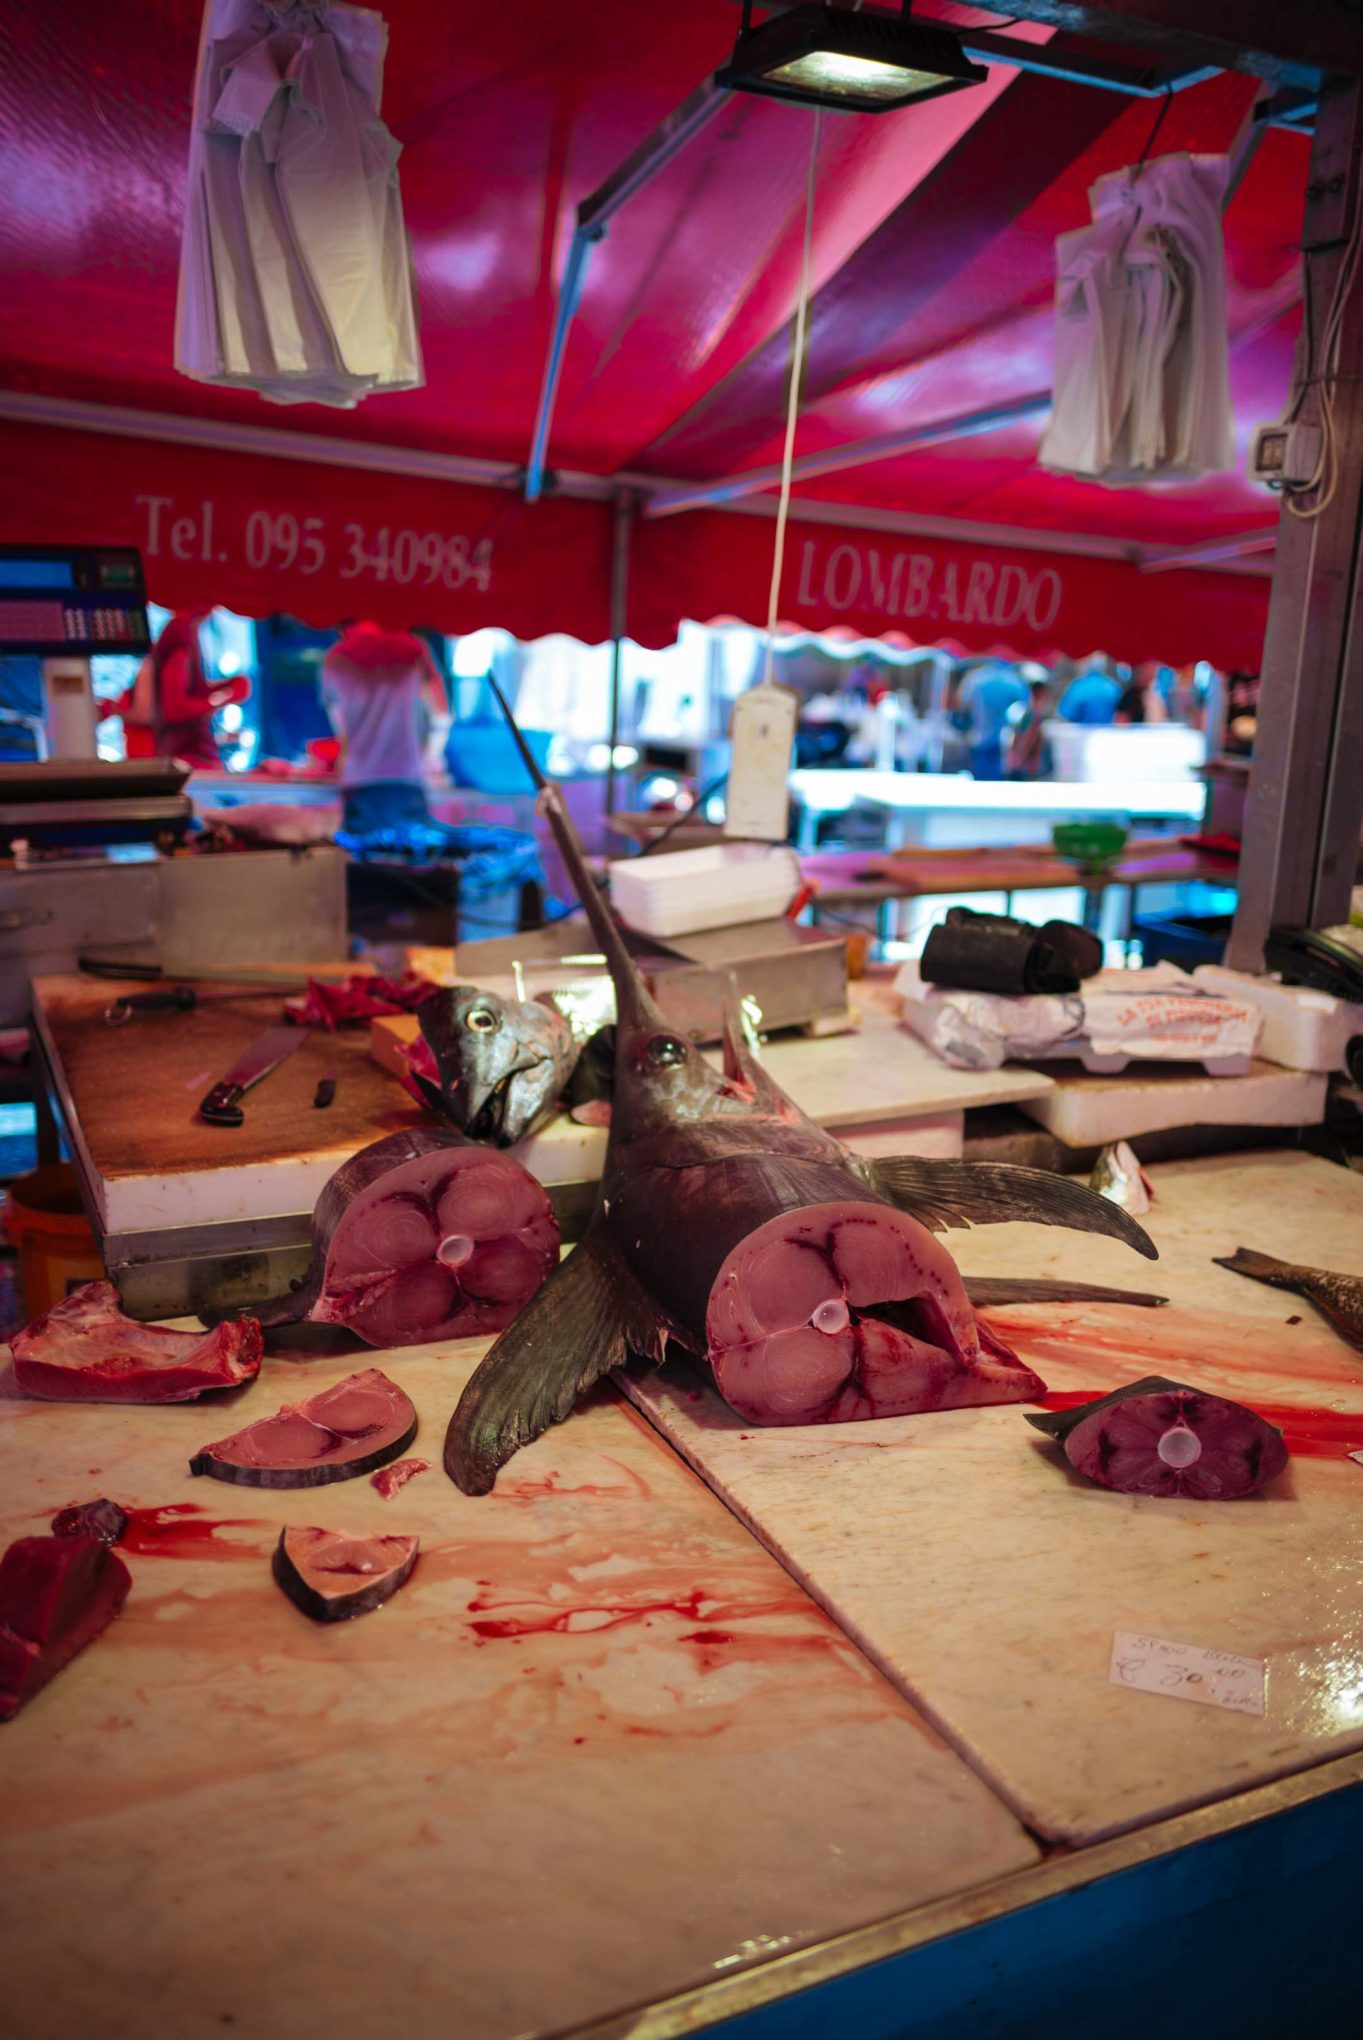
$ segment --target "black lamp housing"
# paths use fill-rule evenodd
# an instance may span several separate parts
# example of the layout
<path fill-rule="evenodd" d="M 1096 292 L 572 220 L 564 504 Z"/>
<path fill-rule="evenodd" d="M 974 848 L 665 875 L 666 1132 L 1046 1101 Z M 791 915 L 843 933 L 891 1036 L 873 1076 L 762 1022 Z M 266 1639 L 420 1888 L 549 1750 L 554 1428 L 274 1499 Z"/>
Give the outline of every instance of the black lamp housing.
<path fill-rule="evenodd" d="M 799 4 L 753 28 L 750 24 L 752 0 L 745 0 L 743 24 L 730 62 L 716 74 L 718 84 L 791 102 L 836 110 L 881 113 L 986 81 L 987 71 L 966 58 L 956 38 L 943 28 L 910 20 L 910 0 L 905 0 L 901 15 L 816 4 Z"/>

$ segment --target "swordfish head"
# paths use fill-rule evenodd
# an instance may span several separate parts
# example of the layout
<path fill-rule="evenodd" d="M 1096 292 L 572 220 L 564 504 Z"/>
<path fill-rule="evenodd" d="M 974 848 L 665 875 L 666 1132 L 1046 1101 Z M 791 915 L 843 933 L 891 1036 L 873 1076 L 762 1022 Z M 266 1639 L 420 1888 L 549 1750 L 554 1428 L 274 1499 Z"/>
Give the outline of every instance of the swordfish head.
<path fill-rule="evenodd" d="M 523 759 L 540 790 L 540 806 L 611 973 L 616 995 L 615 1070 L 610 1142 L 613 1157 L 636 1142 L 724 1118 L 807 1125 L 797 1108 L 775 1087 L 748 1052 L 732 1013 L 726 1025 L 723 1074 L 666 1019 L 647 987 L 589 867 L 580 838 L 557 788 L 548 783 L 520 733 L 507 702 L 491 681 Z M 809 1130 L 823 1147 L 828 1143 L 810 1125 Z"/>
<path fill-rule="evenodd" d="M 474 987 L 462 986 L 434 991 L 416 1010 L 423 1039 L 433 1058 L 440 1105 L 447 1117 L 473 1140 L 504 1146 L 517 1142 L 552 1111 L 577 1059 L 577 1046 L 568 1022 L 553 1009 L 537 1001 L 509 1001 Z"/>

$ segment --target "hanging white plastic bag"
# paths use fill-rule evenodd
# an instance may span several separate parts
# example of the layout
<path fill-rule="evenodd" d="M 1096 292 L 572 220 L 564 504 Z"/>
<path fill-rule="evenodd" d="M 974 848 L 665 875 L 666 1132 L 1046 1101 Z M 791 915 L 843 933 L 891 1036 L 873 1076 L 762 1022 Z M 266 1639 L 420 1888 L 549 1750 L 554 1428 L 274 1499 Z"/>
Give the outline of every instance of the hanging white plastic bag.
<path fill-rule="evenodd" d="M 207 0 L 198 61 L 176 333 L 176 368 L 197 380 L 251 388 L 276 402 L 314 401 L 348 408 L 372 392 L 417 387 L 424 380 L 417 334 L 410 258 L 398 183 L 398 147 L 379 116 L 387 28 L 379 13 L 326 0 Z"/>
<path fill-rule="evenodd" d="M 1190 477 L 1232 467 L 1235 460 L 1221 213 L 1228 169 L 1222 157 L 1170 155 L 1099 179 L 1089 191 L 1092 224 L 1058 238 L 1053 416 L 1040 450 L 1041 464 L 1053 470 L 1119 484 L 1162 476 Z"/>

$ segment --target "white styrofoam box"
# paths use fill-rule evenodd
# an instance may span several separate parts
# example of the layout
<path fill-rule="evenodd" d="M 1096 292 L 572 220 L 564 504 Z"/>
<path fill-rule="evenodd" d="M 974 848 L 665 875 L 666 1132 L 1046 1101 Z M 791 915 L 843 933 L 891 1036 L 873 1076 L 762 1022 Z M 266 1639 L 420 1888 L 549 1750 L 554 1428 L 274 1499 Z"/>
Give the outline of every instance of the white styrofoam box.
<path fill-rule="evenodd" d="M 610 864 L 611 899 L 626 923 L 641 932 L 663 938 L 780 917 L 794 898 L 802 882 L 797 855 L 786 846 L 740 843 L 715 845 L 657 856 L 640 856 Z"/>
<path fill-rule="evenodd" d="M 1285 1069 L 1265 1062 L 1253 1062 L 1248 1074 L 1229 1082 L 1204 1073 L 1168 1066 L 1118 1076 L 1087 1074 L 1059 1078 L 1044 1097 L 1018 1101 L 1021 1109 L 1070 1147 L 1088 1148 L 1154 1131 L 1206 1125 L 1312 1126 L 1323 1118 L 1327 1086 L 1326 1075 Z"/>
<path fill-rule="evenodd" d="M 1344 1068 L 1347 1043 L 1363 1033 L 1363 1004 L 1346 1001 L 1307 987 L 1284 985 L 1276 975 L 1256 976 L 1210 964 L 1196 967 L 1192 976 L 1219 995 L 1257 1006 L 1264 1017 L 1258 1052 L 1266 1059 L 1285 1068 L 1329 1073 Z"/>

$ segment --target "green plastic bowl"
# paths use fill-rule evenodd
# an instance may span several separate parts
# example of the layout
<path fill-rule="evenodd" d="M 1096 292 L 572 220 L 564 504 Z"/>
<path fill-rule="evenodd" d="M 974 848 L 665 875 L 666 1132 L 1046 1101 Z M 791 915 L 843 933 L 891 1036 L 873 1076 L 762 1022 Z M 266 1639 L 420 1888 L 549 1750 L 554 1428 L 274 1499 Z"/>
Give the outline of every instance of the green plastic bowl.
<path fill-rule="evenodd" d="M 1125 846 L 1129 832 L 1126 826 L 1106 821 L 1074 821 L 1054 824 L 1052 830 L 1053 846 L 1058 854 L 1088 872 L 1099 872 L 1111 865 Z"/>

